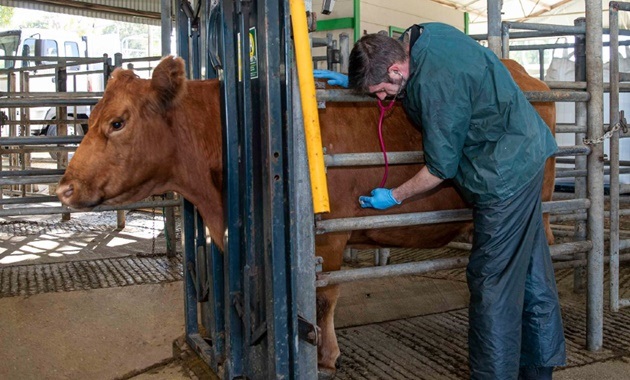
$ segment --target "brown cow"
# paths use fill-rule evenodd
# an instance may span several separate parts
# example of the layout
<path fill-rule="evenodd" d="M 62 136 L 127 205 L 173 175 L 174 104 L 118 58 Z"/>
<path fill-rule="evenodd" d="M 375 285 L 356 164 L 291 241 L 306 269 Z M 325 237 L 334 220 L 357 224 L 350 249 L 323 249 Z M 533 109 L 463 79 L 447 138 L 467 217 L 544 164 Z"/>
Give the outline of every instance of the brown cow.
<path fill-rule="evenodd" d="M 195 205 L 208 225 L 211 238 L 222 249 L 224 230 L 222 196 L 222 145 L 218 80 L 186 81 L 183 60 L 168 57 L 156 67 L 151 80 L 139 79 L 129 70 L 115 70 L 102 99 L 93 110 L 89 122 L 89 130 L 61 180 L 57 193 L 63 203 L 75 208 L 84 209 L 103 204 L 111 205 L 139 201 L 150 195 L 175 190 Z M 343 249 L 349 244 L 367 246 L 439 247 L 444 245 L 469 227 L 470 223 L 451 223 L 443 225 L 415 226 L 393 229 L 333 233 L 316 236 L 316 253 L 324 259 L 324 271 L 338 270 L 341 266 Z M 376 152 L 380 149 L 377 134 L 378 110 L 374 104 L 329 103 L 319 116 L 326 153 Z M 323 218 L 373 215 L 382 212 L 360 208 L 357 199 L 378 185 L 384 172 L 381 166 L 353 168 L 329 168 L 328 173 L 331 212 Z M 334 374 L 339 351 L 334 331 L 333 316 L 339 293 L 337 285 L 317 290 L 318 323 L 322 331 L 322 338 L 318 353 L 319 368 L 322 373 Z M 401 108 L 397 106 L 386 119 L 384 133 L 387 151 L 421 150 L 421 136 L 410 124 Z M 427 211 L 467 207 L 456 190 L 447 182 L 432 192 L 412 198 L 387 213 Z M 525 90 L 549 90 L 543 83 L 528 76 L 522 68 L 510 61 L 508 66 Z M 391 167 L 387 187 L 397 186 L 419 170 L 418 164 Z M 556 123 L 553 103 L 543 105 L 544 116 L 551 127 Z M 551 188 L 544 197 L 550 199 Z"/>

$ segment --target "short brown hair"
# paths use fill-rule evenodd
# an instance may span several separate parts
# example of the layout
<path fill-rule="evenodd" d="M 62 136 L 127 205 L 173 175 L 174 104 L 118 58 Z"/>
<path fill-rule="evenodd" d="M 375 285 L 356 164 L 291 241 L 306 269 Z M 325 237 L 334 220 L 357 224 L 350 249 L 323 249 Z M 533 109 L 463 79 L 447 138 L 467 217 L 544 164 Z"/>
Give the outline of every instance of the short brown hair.
<path fill-rule="evenodd" d="M 379 34 L 369 34 L 364 36 L 355 43 L 349 58 L 349 87 L 361 92 L 368 92 L 370 86 L 376 85 L 383 82 L 390 82 L 390 78 L 388 74 L 389 67 L 395 63 L 400 62 L 405 62 L 408 57 L 404 43 L 393 38 Z"/>

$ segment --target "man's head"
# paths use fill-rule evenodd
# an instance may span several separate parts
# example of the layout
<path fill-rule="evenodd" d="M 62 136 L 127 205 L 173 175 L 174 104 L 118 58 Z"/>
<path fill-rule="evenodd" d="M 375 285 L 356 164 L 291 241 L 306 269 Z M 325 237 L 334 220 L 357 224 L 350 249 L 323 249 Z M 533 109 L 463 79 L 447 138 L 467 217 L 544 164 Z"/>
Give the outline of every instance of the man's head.
<path fill-rule="evenodd" d="M 361 92 L 368 93 L 374 93 L 373 87 L 383 83 L 388 84 L 402 85 L 408 77 L 408 73 L 402 73 L 398 66 L 403 65 L 408 67 L 408 54 L 406 46 L 401 42 L 390 37 L 379 34 L 369 34 L 361 38 L 354 46 L 350 55 L 349 64 L 349 87 Z M 407 74 L 405 78 L 402 74 Z"/>

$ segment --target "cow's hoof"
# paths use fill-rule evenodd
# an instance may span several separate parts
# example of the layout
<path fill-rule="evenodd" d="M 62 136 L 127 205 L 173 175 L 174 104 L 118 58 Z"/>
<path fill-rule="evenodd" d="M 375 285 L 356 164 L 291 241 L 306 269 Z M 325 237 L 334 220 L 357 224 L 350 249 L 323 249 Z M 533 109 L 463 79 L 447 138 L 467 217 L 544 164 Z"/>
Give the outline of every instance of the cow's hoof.
<path fill-rule="evenodd" d="M 325 368 L 318 368 L 318 380 L 330 380 L 334 378 L 336 374 L 336 370 L 335 369 Z"/>

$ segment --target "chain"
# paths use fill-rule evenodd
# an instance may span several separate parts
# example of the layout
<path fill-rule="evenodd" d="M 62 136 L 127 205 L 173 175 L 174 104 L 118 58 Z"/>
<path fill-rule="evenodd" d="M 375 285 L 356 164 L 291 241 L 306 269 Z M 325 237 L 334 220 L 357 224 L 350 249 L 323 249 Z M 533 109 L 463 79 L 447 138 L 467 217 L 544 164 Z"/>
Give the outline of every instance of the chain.
<path fill-rule="evenodd" d="M 620 118 L 619 122 L 614 125 L 611 129 L 603 134 L 603 135 L 596 139 L 588 139 L 584 138 L 582 142 L 586 145 L 594 145 L 603 143 L 607 139 L 611 138 L 614 132 L 618 131 L 622 129 L 624 133 L 627 133 L 628 129 L 624 115 L 624 111 L 620 111 Z"/>
<path fill-rule="evenodd" d="M 151 231 L 152 235 L 152 239 L 151 256 L 154 256 L 155 254 L 156 235 L 155 228 L 156 230 L 155 212 L 156 214 L 155 206 L 153 206 L 152 209 L 152 227 Z M 152 200 L 154 201 L 154 197 Z"/>

